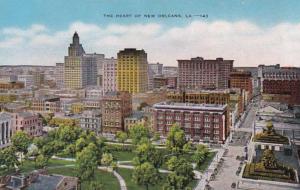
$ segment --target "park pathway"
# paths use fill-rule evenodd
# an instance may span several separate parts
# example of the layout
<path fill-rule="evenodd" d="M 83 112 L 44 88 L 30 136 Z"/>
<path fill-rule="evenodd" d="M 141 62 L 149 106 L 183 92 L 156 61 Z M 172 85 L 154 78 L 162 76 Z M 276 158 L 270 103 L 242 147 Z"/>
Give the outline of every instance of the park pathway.
<path fill-rule="evenodd" d="M 107 167 L 99 166 L 98 169 L 108 172 L 112 172 L 114 176 L 118 179 L 120 186 L 120 190 L 127 190 L 126 182 L 125 181 L 121 175 L 115 171 L 108 170 L 110 169 Z M 52 156 L 53 159 L 55 159 L 69 161 L 75 161 L 73 162 L 77 161 L 73 158 L 61 158 L 56 156 Z M 69 166 L 67 167 L 73 166 L 75 165 L 66 165 L 66 167 Z M 63 166 L 59 166 L 57 167 L 61 167 Z"/>

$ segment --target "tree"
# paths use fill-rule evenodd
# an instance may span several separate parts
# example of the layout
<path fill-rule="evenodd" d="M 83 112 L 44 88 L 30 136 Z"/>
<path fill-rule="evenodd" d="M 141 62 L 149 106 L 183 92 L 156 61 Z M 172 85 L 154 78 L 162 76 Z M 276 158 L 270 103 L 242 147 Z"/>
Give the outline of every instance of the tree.
<path fill-rule="evenodd" d="M 82 132 L 82 131 L 79 127 L 73 126 L 65 126 L 63 125 L 59 127 L 58 131 L 57 135 L 58 133 L 58 140 L 62 141 L 66 143 L 73 143 L 77 140 L 79 136 Z"/>
<path fill-rule="evenodd" d="M 195 163 L 196 163 L 198 168 L 199 168 L 204 161 L 206 159 L 209 152 L 209 151 L 206 145 L 199 144 L 201 145 L 197 145 L 196 150 L 193 155 L 192 158 Z"/>
<path fill-rule="evenodd" d="M 15 151 L 16 151 L 14 147 L 9 147 L 5 148 L 1 150 L 0 151 L 0 166 L 4 165 L 6 166 L 9 171 L 10 169 L 11 168 L 15 166 L 20 164 L 19 163 L 19 162 L 15 153 Z"/>
<path fill-rule="evenodd" d="M 192 142 L 190 141 L 186 143 L 183 147 L 183 152 L 186 153 L 190 153 L 192 149 Z"/>
<path fill-rule="evenodd" d="M 37 157 L 35 161 L 35 165 L 37 168 L 41 168 L 45 167 L 48 163 L 48 158 L 41 154 L 38 156 Z"/>
<path fill-rule="evenodd" d="M 91 143 L 86 147 L 82 150 L 83 151 L 77 153 L 76 158 L 76 166 L 78 174 L 78 176 L 80 179 L 81 180 L 89 180 L 93 178 L 94 178 L 94 174 L 96 169 L 97 169 L 97 148 L 95 144 Z"/>
<path fill-rule="evenodd" d="M 148 162 L 146 162 L 142 164 L 135 167 L 133 174 L 133 179 L 138 185 L 142 185 L 145 186 L 146 190 L 148 190 L 149 186 L 149 185 L 153 185 L 156 184 L 159 178 L 158 175 L 159 175 L 157 170 L 153 165 Z"/>
<path fill-rule="evenodd" d="M 102 156 L 101 163 L 106 166 L 108 166 L 106 167 L 110 166 L 113 161 L 113 157 L 112 154 L 108 153 L 104 153 Z"/>
<path fill-rule="evenodd" d="M 119 142 L 123 144 L 124 147 L 124 142 L 126 141 L 128 137 L 126 133 L 121 131 L 119 131 L 116 133 L 116 137 Z"/>
<path fill-rule="evenodd" d="M 169 150 L 176 153 L 181 152 L 182 152 L 183 147 L 186 143 L 185 134 L 183 130 L 176 124 L 174 124 L 171 128 L 171 129 L 168 134 L 166 142 L 166 145 Z"/>
<path fill-rule="evenodd" d="M 85 148 L 88 144 L 85 139 L 81 137 L 81 138 L 78 139 L 75 144 L 76 150 L 76 152 L 79 152 L 83 150 L 83 148 Z"/>
<path fill-rule="evenodd" d="M 160 152 L 149 142 L 148 142 L 137 146 L 136 150 L 136 154 L 137 156 L 135 160 L 138 164 L 141 164 L 147 162 L 152 163 L 155 168 L 159 168 L 161 166 L 162 162 L 162 156 Z"/>
<path fill-rule="evenodd" d="M 160 134 L 157 132 L 155 132 L 153 136 L 152 141 L 155 141 L 153 142 L 158 141 L 160 140 Z"/>
<path fill-rule="evenodd" d="M 150 138 L 150 134 L 149 129 L 144 126 L 140 124 L 139 124 L 132 126 L 129 130 L 129 137 L 132 139 L 132 143 L 135 144 L 139 144 L 142 139 L 144 138 L 148 139 Z"/>
<path fill-rule="evenodd" d="M 175 174 L 179 176 L 183 176 L 185 180 L 184 181 L 184 185 L 186 186 L 194 177 L 193 168 L 192 164 L 187 161 L 186 159 L 182 158 L 178 158 L 174 156 L 172 156 L 167 162 L 168 169 L 174 172 Z"/>
<path fill-rule="evenodd" d="M 98 181 L 94 180 L 89 183 L 89 187 L 88 190 L 104 190 L 103 184 L 102 184 Z"/>
<path fill-rule="evenodd" d="M 17 149 L 15 150 L 21 153 L 21 158 L 20 156 L 21 162 L 22 165 L 22 155 L 27 153 L 29 145 L 31 144 L 31 140 L 29 136 L 25 133 L 22 131 L 17 131 L 12 137 L 12 142 L 13 146 Z"/>
<path fill-rule="evenodd" d="M 173 173 L 168 174 L 165 186 L 164 187 L 165 190 L 182 190 L 186 187 L 185 182 L 187 181 L 186 177 L 175 174 L 177 173 L 171 172 Z"/>

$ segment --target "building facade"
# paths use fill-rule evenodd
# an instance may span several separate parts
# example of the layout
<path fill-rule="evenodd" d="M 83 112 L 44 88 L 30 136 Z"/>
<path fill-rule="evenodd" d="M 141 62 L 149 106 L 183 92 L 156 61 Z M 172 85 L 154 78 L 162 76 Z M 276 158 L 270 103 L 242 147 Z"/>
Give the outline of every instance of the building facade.
<path fill-rule="evenodd" d="M 68 49 L 68 56 L 65 56 L 64 73 L 64 79 L 65 87 L 68 88 L 75 89 L 79 88 L 83 88 L 89 85 L 96 85 L 97 83 L 97 58 L 101 55 L 95 54 L 85 54 L 85 52 L 82 46 L 79 41 L 79 37 L 77 33 L 75 32 L 73 36 L 73 41 L 70 45 Z"/>
<path fill-rule="evenodd" d="M 97 135 L 101 133 L 101 112 L 98 110 L 87 110 L 82 112 L 80 119 L 80 127 L 85 130 L 89 130 L 95 132 Z"/>
<path fill-rule="evenodd" d="M 253 92 L 253 88 L 251 76 L 251 72 L 249 72 L 243 71 L 245 72 L 239 71 L 235 71 L 230 74 L 230 88 L 238 88 L 243 89 L 248 92 L 248 99 L 251 99 Z"/>
<path fill-rule="evenodd" d="M 162 135 L 166 136 L 170 129 L 172 125 L 177 124 L 184 130 L 187 139 L 189 139 L 200 142 L 224 143 L 230 131 L 229 126 L 229 114 L 227 110 L 227 105 L 203 104 L 197 104 L 177 103 L 171 102 L 167 103 L 165 102 L 154 104 L 153 109 L 154 129 Z"/>
<path fill-rule="evenodd" d="M 42 130 L 43 126 L 42 125 L 42 121 L 40 117 L 36 114 L 29 112 L 21 112 L 19 113 L 14 113 L 14 118 L 13 131 L 22 131 L 32 137 L 41 136 L 42 134 Z"/>
<path fill-rule="evenodd" d="M 201 57 L 196 57 L 189 60 L 178 60 L 178 72 L 179 76 L 178 81 L 180 90 L 181 89 L 225 89 L 229 87 L 229 75 L 232 70 L 233 66 L 233 60 L 225 60 L 222 58 L 218 58 L 215 60 L 206 60 Z"/>
<path fill-rule="evenodd" d="M 107 93 L 108 92 L 112 92 L 117 91 L 117 59 L 113 58 L 107 59 L 107 57 L 104 61 L 103 68 L 103 75 L 102 79 L 103 83 L 102 82 L 103 90 L 103 94 Z"/>
<path fill-rule="evenodd" d="M 132 98 L 130 93 L 126 92 L 112 92 L 105 94 L 107 95 L 103 97 L 102 102 L 102 129 L 103 133 L 115 133 L 118 131 L 123 131 L 124 129 L 124 118 L 130 116 L 132 112 Z"/>
<path fill-rule="evenodd" d="M 31 110 L 39 112 L 53 112 L 51 113 L 59 112 L 60 110 L 60 98 L 56 96 L 43 96 L 32 99 L 32 103 Z"/>
<path fill-rule="evenodd" d="M 22 82 L 16 81 L 18 82 L 0 82 L 0 89 L 8 90 L 15 89 L 20 89 L 24 88 L 24 83 Z"/>
<path fill-rule="evenodd" d="M 9 146 L 11 143 L 11 138 L 13 133 L 12 128 L 13 121 L 12 120 L 13 116 L 5 112 L 1 112 L 0 115 L 0 149 Z"/>
<path fill-rule="evenodd" d="M 55 71 L 54 76 L 55 74 L 56 87 L 60 89 L 60 88 L 64 88 L 64 63 L 56 63 Z"/>
<path fill-rule="evenodd" d="M 147 55 L 145 51 L 143 50 L 138 50 L 129 48 L 119 51 L 118 53 L 117 76 L 117 87 L 119 91 L 127 91 L 131 93 L 142 93 L 147 91 L 148 87 L 148 68 Z"/>

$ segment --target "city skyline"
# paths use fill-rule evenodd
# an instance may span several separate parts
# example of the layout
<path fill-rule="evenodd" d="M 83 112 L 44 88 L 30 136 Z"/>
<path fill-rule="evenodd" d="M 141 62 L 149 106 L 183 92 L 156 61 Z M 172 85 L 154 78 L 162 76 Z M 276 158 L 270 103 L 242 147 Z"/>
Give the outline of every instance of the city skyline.
<path fill-rule="evenodd" d="M 76 2 L 67 4 L 57 1 L 49 3 L 38 1 L 17 2 L 13 1 L 1 1 L 0 6 L 6 8 L 0 14 L 0 65 L 54 65 L 58 62 L 63 62 L 63 57 L 67 54 L 66 49 L 74 32 L 77 31 L 81 37 L 84 48 L 89 52 L 103 53 L 108 57 L 116 57 L 119 50 L 126 48 L 144 49 L 148 54 L 148 62 L 160 62 L 167 66 L 177 66 L 177 59 L 188 59 L 199 56 L 209 59 L 214 59 L 218 57 L 235 60 L 235 66 L 256 66 L 260 64 L 280 64 L 284 66 L 300 66 L 296 61 L 300 58 L 300 43 L 296 43 L 300 36 L 298 32 L 300 26 L 300 19 L 296 17 L 295 8 L 300 6 L 300 2 L 294 1 L 275 3 L 271 4 L 268 0 L 262 2 L 258 1 L 229 1 L 225 4 L 219 1 L 189 1 L 188 3 L 178 0 L 172 4 L 166 1 L 155 2 L 151 4 L 144 1 L 135 4 L 131 1 L 113 2 L 101 1 Z M 143 14 L 181 14 L 182 18 L 145 18 Z M 141 14 L 141 18 L 113 18 L 105 17 L 104 14 L 133 14 Z M 207 14 L 208 18 L 196 16 L 185 18 L 186 15 Z M 62 11 L 61 7 L 66 7 Z"/>

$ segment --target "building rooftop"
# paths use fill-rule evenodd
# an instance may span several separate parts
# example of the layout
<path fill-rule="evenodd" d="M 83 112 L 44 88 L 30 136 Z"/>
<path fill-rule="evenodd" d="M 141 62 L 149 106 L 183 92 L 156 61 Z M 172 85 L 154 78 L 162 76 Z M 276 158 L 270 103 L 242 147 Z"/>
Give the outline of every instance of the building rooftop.
<path fill-rule="evenodd" d="M 6 112 L 0 112 L 0 120 L 2 120 L 11 119 L 12 115 Z"/>
<path fill-rule="evenodd" d="M 36 180 L 31 184 L 30 185 L 27 189 L 28 190 L 54 190 L 64 177 L 63 176 L 55 175 L 42 175 L 40 174 Z"/>
<path fill-rule="evenodd" d="M 30 117 L 34 116 L 34 114 L 30 112 L 21 112 L 17 113 L 18 115 L 18 116 L 26 118 L 26 117 Z"/>
<path fill-rule="evenodd" d="M 219 104 L 199 104 L 187 103 L 169 102 L 163 102 L 155 104 L 154 104 L 153 108 L 176 108 L 178 109 L 183 108 L 196 109 L 211 110 L 218 111 L 222 111 L 226 109 L 227 105 L 228 104 L 223 105 Z"/>

